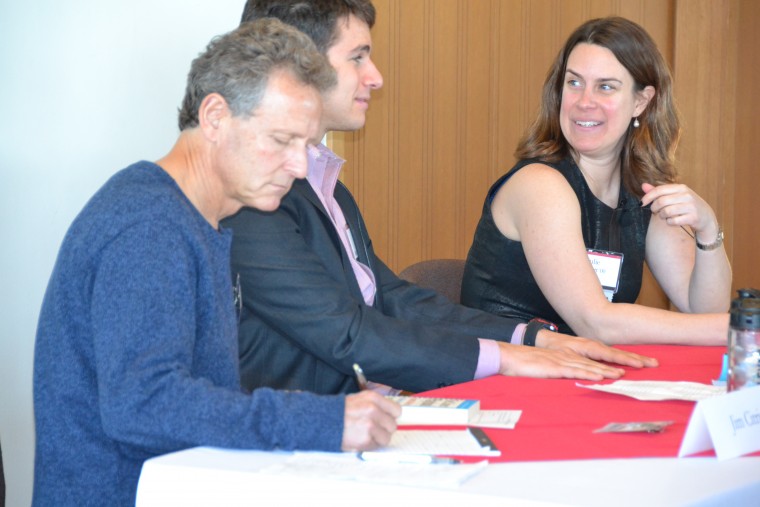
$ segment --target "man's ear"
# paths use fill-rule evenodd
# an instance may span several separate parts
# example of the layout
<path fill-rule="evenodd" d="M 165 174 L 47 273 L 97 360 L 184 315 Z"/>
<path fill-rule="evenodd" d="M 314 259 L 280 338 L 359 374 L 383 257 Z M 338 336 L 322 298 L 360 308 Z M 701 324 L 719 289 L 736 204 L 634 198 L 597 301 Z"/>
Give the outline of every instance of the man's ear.
<path fill-rule="evenodd" d="M 652 85 L 644 87 L 644 89 L 637 93 L 635 112 L 634 116 L 638 116 L 641 115 L 651 101 L 655 94 L 655 89 Z"/>
<path fill-rule="evenodd" d="M 218 138 L 223 120 L 231 115 L 229 107 L 225 99 L 219 93 L 211 93 L 203 99 L 199 108 L 198 115 L 199 126 L 205 137 L 211 142 L 215 142 Z"/>

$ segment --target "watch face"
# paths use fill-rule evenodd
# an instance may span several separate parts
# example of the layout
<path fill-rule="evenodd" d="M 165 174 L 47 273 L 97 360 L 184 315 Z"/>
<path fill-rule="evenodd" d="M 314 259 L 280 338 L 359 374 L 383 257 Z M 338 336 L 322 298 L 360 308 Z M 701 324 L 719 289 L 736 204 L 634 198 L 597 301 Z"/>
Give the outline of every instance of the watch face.
<path fill-rule="evenodd" d="M 555 332 L 559 331 L 558 330 L 558 326 L 555 324 L 547 320 L 540 318 L 534 318 L 529 322 L 535 322 L 541 325 L 542 328 L 545 329 Z"/>

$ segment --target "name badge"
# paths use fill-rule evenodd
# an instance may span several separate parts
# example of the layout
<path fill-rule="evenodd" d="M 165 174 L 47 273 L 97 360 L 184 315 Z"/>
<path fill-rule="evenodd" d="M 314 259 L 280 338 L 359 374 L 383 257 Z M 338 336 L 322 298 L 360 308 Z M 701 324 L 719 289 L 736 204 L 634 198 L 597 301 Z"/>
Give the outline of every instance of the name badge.
<path fill-rule="evenodd" d="M 614 294 L 617 293 L 620 279 L 623 257 L 622 253 L 611 252 L 591 249 L 587 249 L 587 253 L 592 266 L 602 286 L 605 295 L 610 303 Z"/>

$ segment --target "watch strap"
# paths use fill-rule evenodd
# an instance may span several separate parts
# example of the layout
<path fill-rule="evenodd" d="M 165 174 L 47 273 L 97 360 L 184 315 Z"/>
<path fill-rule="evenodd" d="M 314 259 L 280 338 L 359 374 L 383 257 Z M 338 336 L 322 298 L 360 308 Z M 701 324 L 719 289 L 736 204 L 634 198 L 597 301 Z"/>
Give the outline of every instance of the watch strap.
<path fill-rule="evenodd" d="M 711 251 L 716 249 L 720 247 L 724 240 L 724 233 L 722 227 L 719 227 L 718 232 L 716 239 L 712 243 L 706 244 L 701 244 L 695 235 L 695 239 L 697 248 L 703 251 Z"/>
<path fill-rule="evenodd" d="M 542 329 L 546 329 L 555 332 L 559 331 L 555 323 L 539 318 L 535 318 L 527 323 L 523 337 L 523 345 L 528 346 L 535 346 L 535 342 L 537 337 L 537 333 Z"/>

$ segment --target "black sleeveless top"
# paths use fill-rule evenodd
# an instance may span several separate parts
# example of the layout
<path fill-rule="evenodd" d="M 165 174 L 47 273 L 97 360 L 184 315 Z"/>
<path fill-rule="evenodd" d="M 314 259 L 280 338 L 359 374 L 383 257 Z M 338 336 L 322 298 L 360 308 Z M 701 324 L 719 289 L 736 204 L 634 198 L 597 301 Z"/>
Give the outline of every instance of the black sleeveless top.
<path fill-rule="evenodd" d="M 612 209 L 594 196 L 574 160 L 569 156 L 558 163 L 548 163 L 533 159 L 520 161 L 512 170 L 500 178 L 489 190 L 467 259 L 462 286 L 462 304 L 503 316 L 527 320 L 540 317 L 556 323 L 562 333 L 575 334 L 553 308 L 543 295 L 532 274 L 520 242 L 508 239 L 496 228 L 491 211 L 491 204 L 494 196 L 503 183 L 524 166 L 538 162 L 554 168 L 564 176 L 576 194 L 581 208 L 581 223 L 585 248 L 624 253 L 618 290 L 612 302 L 634 303 L 638 296 L 642 278 L 646 236 L 651 214 L 649 207 L 641 207 L 638 200 L 621 185 L 618 208 Z"/>

